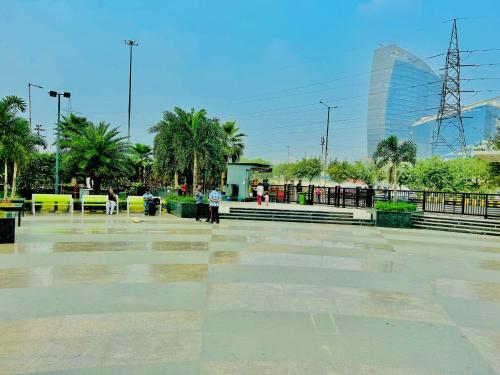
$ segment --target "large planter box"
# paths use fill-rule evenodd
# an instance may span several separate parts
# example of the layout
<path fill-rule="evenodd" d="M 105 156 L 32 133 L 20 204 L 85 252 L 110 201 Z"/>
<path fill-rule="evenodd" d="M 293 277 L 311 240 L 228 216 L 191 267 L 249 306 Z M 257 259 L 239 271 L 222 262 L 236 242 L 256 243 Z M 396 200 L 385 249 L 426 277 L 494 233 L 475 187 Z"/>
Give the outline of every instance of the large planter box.
<path fill-rule="evenodd" d="M 176 202 L 169 202 L 170 208 L 170 213 L 176 216 L 183 218 L 196 218 L 196 203 Z M 208 214 L 208 204 L 203 204 L 203 209 L 202 211 L 204 217 Z"/>
<path fill-rule="evenodd" d="M 375 213 L 375 222 L 376 226 L 382 227 L 403 228 L 412 228 L 412 212 L 392 212 L 380 211 L 376 210 Z"/>
<path fill-rule="evenodd" d="M 1 212 L 0 219 L 0 243 L 15 243 L 15 235 L 16 221 L 15 216 L 10 213 Z"/>

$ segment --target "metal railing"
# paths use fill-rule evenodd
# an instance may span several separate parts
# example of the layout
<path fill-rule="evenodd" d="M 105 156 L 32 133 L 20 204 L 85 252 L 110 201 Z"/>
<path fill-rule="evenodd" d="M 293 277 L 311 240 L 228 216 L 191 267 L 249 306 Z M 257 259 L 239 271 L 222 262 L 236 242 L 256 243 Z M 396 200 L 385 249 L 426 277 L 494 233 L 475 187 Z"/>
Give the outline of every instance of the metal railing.
<path fill-rule="evenodd" d="M 332 187 L 305 185 L 299 188 L 294 184 L 270 185 L 270 193 L 272 201 L 287 203 L 298 203 L 300 193 L 306 194 L 306 203 L 330 205 L 338 207 L 351 207 L 368 208 L 372 207 L 376 201 L 387 201 L 393 199 L 395 193 L 398 200 L 406 201 L 417 205 L 417 209 L 426 212 L 479 216 L 486 218 L 500 218 L 500 194 L 441 192 L 429 191 L 398 190 L 362 188 L 347 188 L 338 186 Z"/>

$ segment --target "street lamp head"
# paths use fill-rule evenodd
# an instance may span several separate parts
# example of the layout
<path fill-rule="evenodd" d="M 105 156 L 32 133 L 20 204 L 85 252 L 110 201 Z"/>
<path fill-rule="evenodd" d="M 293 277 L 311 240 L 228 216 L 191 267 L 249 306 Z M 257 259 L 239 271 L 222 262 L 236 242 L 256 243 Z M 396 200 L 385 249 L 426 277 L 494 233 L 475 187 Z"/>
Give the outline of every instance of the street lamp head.
<path fill-rule="evenodd" d="M 49 91 L 49 95 L 52 97 L 57 97 L 58 93 L 55 91 L 51 91 L 53 90 Z"/>
<path fill-rule="evenodd" d="M 71 96 L 72 95 L 68 92 L 64 92 L 63 95 L 65 98 L 70 98 Z"/>
<path fill-rule="evenodd" d="M 138 46 L 138 42 L 131 40 L 125 40 L 125 44 L 131 46 Z"/>

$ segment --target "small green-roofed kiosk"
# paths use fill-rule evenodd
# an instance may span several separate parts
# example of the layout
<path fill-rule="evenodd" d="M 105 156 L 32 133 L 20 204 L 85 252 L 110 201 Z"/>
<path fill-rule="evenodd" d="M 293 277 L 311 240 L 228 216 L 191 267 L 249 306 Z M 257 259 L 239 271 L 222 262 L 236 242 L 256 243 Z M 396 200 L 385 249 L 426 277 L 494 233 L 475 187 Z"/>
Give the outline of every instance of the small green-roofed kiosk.
<path fill-rule="evenodd" d="M 252 196 L 251 188 L 252 172 L 260 172 L 264 173 L 273 171 L 269 164 L 253 163 L 237 163 L 228 163 L 227 168 L 226 196 L 236 201 L 244 201 Z"/>

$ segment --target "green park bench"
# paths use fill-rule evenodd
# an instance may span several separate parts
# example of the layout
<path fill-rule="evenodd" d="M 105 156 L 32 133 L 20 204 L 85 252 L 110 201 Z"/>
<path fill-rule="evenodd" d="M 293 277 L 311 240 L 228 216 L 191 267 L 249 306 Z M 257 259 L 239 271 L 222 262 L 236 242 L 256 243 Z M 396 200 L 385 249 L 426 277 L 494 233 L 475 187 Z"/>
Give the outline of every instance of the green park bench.
<path fill-rule="evenodd" d="M 40 212 L 54 212 L 58 211 L 62 208 L 67 208 L 70 213 L 73 213 L 74 205 L 74 201 L 71 195 L 55 194 L 32 194 L 32 212 L 35 216 L 37 206 L 41 207 L 40 208 Z"/>
<path fill-rule="evenodd" d="M 142 196 L 128 196 L 127 199 L 127 212 L 128 216 L 131 212 L 135 213 L 144 212 L 144 200 Z M 154 197 L 160 199 L 160 204 L 158 208 L 159 211 L 158 211 L 161 216 L 162 202 L 161 198 L 158 197 Z"/>
<path fill-rule="evenodd" d="M 107 198 L 107 195 L 84 195 L 82 196 L 81 205 L 81 211 L 83 215 L 85 207 L 85 206 L 90 207 L 101 207 L 105 210 Z M 118 201 L 115 208 L 117 215 L 119 212 L 119 202 Z"/>

